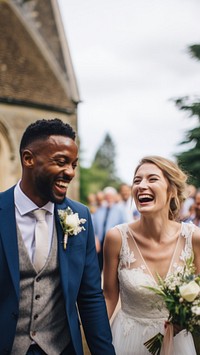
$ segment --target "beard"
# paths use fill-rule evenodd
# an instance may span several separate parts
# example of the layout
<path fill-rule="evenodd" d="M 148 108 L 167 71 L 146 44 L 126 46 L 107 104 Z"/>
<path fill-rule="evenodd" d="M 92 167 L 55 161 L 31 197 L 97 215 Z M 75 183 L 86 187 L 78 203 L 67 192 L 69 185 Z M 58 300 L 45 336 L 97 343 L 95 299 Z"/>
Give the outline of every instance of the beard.
<path fill-rule="evenodd" d="M 45 177 L 37 176 L 35 179 L 35 184 L 37 192 L 39 195 L 46 203 L 50 201 L 50 202 L 60 204 L 64 201 L 65 197 L 65 195 L 61 196 L 57 196 L 54 192 L 53 185 L 54 187 L 54 180 L 53 180 L 49 177 Z"/>

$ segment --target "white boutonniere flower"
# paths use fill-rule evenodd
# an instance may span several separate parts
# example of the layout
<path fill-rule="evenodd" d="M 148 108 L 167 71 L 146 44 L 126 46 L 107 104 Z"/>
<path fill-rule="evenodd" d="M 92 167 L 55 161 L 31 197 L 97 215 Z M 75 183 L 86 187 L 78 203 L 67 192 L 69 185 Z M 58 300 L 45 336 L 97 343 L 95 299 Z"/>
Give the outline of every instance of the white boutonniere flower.
<path fill-rule="evenodd" d="M 86 223 L 86 219 L 81 218 L 79 219 L 78 213 L 73 213 L 73 212 L 69 206 L 66 210 L 58 210 L 58 214 L 60 219 L 60 221 L 64 234 L 64 238 L 63 242 L 64 246 L 64 249 L 66 249 L 68 238 L 69 236 L 76 235 L 86 228 L 80 225 Z"/>

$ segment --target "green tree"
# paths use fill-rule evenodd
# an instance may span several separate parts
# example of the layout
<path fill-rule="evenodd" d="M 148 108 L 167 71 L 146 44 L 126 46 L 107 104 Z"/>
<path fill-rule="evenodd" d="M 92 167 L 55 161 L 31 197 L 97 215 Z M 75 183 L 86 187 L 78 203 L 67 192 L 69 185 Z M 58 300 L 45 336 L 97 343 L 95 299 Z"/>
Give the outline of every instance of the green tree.
<path fill-rule="evenodd" d="M 110 176 L 111 177 L 115 175 L 115 156 L 116 158 L 115 146 L 110 135 L 107 133 L 105 136 L 103 143 L 100 146 L 95 155 L 94 159 L 93 164 L 101 169 L 106 169 Z"/>
<path fill-rule="evenodd" d="M 200 186 L 200 97 L 191 98 L 188 96 L 180 98 L 175 100 L 176 106 L 181 110 L 186 111 L 189 115 L 189 117 L 198 117 L 198 126 L 186 132 L 184 141 L 179 144 L 187 144 L 190 148 L 187 150 L 176 155 L 177 161 L 180 166 L 189 174 L 189 182 L 193 184 L 198 187 Z M 200 60 L 200 44 L 196 44 L 189 47 L 189 52 L 191 56 L 197 60 Z"/>
<path fill-rule="evenodd" d="M 96 152 L 92 163 L 90 167 L 86 168 L 81 166 L 80 171 L 80 198 L 82 203 L 87 203 L 87 196 L 91 193 L 95 193 L 101 190 L 107 186 L 112 186 L 117 188 L 121 182 L 120 178 L 116 174 L 115 160 L 116 156 L 115 144 L 112 140 L 111 136 L 107 133 L 102 143 Z"/>
<path fill-rule="evenodd" d="M 80 167 L 80 201 L 85 204 L 87 204 L 87 196 L 91 193 L 95 193 L 103 189 L 105 185 L 104 184 L 105 179 L 106 181 L 107 176 L 107 172 L 99 169 L 94 166 L 92 166 L 88 168 L 82 167 Z"/>

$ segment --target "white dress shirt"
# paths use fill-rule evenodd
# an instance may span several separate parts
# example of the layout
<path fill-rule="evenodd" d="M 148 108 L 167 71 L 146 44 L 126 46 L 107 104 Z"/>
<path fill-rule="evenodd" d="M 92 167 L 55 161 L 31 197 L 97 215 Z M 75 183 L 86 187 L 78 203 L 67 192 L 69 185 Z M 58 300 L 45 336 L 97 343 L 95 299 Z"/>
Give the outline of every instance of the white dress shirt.
<path fill-rule="evenodd" d="M 16 186 L 14 190 L 15 214 L 16 218 L 16 222 L 21 233 L 24 243 L 26 247 L 31 261 L 33 262 L 34 255 L 35 249 L 35 239 L 34 232 L 35 228 L 36 220 L 34 216 L 31 212 L 34 210 L 40 208 L 36 204 L 27 197 L 22 191 L 20 187 L 20 180 Z M 52 241 L 54 221 L 54 204 L 51 202 L 49 202 L 41 208 L 47 210 L 46 216 L 46 220 L 48 225 L 49 235 L 49 252 L 50 250 Z"/>

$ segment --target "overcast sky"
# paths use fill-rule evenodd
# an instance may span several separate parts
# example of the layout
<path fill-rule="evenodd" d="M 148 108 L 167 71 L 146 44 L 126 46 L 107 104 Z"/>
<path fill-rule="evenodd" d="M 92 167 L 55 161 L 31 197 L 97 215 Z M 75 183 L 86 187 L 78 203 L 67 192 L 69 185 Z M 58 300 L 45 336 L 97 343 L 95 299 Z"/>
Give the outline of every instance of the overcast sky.
<path fill-rule="evenodd" d="M 194 118 L 188 118 L 187 114 L 178 110 L 170 99 L 187 95 L 200 95 L 200 62 L 191 58 L 187 51 L 189 45 L 200 43 L 200 23 L 199 19 L 200 9 L 200 0 L 59 0 L 60 8 L 76 76 L 81 100 L 78 109 L 79 134 L 81 142 L 83 162 L 85 166 L 91 163 L 97 150 L 103 141 L 106 133 L 110 134 L 116 146 L 117 157 L 116 162 L 118 177 L 131 184 L 134 169 L 141 157 L 148 154 L 154 154 L 161 155 L 174 160 L 173 155 L 186 148 L 178 145 L 184 138 L 184 132 L 196 125 L 198 121 Z"/>

